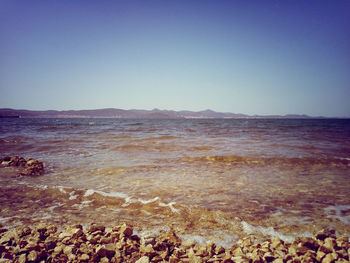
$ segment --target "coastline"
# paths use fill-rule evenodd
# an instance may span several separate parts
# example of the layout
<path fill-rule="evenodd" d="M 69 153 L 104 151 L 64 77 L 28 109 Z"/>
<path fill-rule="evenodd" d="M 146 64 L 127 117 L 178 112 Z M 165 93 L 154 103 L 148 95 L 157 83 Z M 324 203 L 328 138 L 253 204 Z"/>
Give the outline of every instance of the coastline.
<path fill-rule="evenodd" d="M 234 244 L 228 249 L 209 241 L 206 245 L 201 245 L 190 239 L 182 240 L 174 230 L 164 231 L 158 235 L 137 233 L 131 226 L 124 223 L 113 227 L 106 227 L 102 225 L 95 224 L 85 227 L 78 225 L 60 226 L 60 231 L 56 225 L 43 222 L 30 226 L 23 225 L 7 229 L 5 226 L 0 225 L 0 262 L 135 262 L 139 263 L 156 262 L 274 262 L 348 262 L 350 258 L 350 246 L 349 237 L 336 237 L 334 230 L 323 230 L 313 237 L 303 237 L 297 238 L 291 243 L 285 242 L 277 237 L 260 242 L 256 241 L 254 235 L 248 235 Z"/>

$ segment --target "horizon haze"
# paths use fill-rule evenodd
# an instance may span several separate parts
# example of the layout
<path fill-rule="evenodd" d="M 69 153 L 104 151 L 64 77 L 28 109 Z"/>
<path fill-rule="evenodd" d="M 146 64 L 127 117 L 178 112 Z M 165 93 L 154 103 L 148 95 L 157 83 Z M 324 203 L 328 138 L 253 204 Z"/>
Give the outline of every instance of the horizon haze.
<path fill-rule="evenodd" d="M 72 1 L 51 2 L 39 0 L 34 2 L 5 0 L 0 2 L 0 33 L 2 37 L 0 44 L 0 108 L 39 110 L 67 110 L 113 108 L 151 110 L 155 108 L 174 110 L 200 111 L 210 109 L 219 112 L 229 112 L 250 115 L 282 115 L 291 114 L 332 117 L 350 117 L 350 1 L 331 1 L 202 1 Z"/>

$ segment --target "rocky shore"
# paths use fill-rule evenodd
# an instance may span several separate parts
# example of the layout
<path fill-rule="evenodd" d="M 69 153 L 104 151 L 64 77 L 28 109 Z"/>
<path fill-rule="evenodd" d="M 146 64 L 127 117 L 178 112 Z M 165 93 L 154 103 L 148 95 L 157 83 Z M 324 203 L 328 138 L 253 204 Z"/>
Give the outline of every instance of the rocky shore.
<path fill-rule="evenodd" d="M 192 240 L 181 240 L 173 230 L 156 235 L 136 235 L 132 227 L 125 224 L 118 225 L 112 228 L 94 224 L 84 228 L 80 225 L 69 226 L 62 230 L 58 231 L 57 226 L 43 223 L 32 226 L 20 226 L 8 229 L 3 226 L 0 227 L 0 262 L 17 262 L 21 263 L 28 262 L 135 262 L 139 263 L 156 262 L 252 262 L 274 262 L 278 263 L 287 262 L 349 262 L 350 256 L 350 245 L 348 237 L 336 237 L 334 231 L 326 230 L 320 232 L 313 238 L 309 237 L 297 238 L 293 243 L 288 243 L 276 238 L 257 243 L 252 235 L 240 240 L 229 249 L 210 243 L 204 246 L 197 244 Z"/>
<path fill-rule="evenodd" d="M 15 157 L 6 156 L 2 158 L 0 158 L 0 168 L 7 167 L 14 167 L 18 169 L 18 174 L 24 176 L 35 176 L 42 175 L 44 172 L 44 167 L 43 162 L 38 161 L 34 159 L 30 158 L 27 160 L 22 157 L 15 156 Z"/>

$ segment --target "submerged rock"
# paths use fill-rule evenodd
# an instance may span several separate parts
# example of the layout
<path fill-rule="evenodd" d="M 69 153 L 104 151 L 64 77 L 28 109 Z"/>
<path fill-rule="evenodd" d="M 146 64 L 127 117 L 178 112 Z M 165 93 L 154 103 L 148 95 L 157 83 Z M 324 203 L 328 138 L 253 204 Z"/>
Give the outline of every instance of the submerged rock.
<path fill-rule="evenodd" d="M 44 167 L 43 162 L 41 162 L 31 158 L 27 161 L 22 157 L 15 156 L 15 157 L 6 156 L 2 158 L 0 158 L 0 167 L 17 167 L 19 170 L 18 174 L 24 176 L 35 176 L 42 175 L 44 172 Z"/>

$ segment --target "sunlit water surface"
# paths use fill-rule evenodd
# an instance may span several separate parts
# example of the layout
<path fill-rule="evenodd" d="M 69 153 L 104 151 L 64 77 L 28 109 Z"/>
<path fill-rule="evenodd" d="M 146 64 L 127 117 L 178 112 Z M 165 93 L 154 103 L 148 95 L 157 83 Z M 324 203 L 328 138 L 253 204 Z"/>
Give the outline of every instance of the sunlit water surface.
<path fill-rule="evenodd" d="M 89 224 L 95 222 L 111 225 L 124 221 L 132 224 L 140 231 L 157 231 L 163 228 L 173 227 L 185 237 L 191 237 L 203 242 L 210 239 L 225 245 L 230 244 L 240 237 L 252 233 L 263 238 L 272 235 L 290 241 L 296 236 L 310 235 L 325 227 L 335 228 L 340 235 L 350 235 L 350 120 L 272 120 L 236 119 L 215 120 L 209 119 L 185 120 L 70 119 L 0 119 L 0 155 L 32 157 L 44 162 L 46 170 L 45 175 L 36 177 L 17 176 L 15 168 L 0 168 L 0 224 L 13 225 L 43 221 L 54 222 L 60 225 L 75 223 Z"/>

